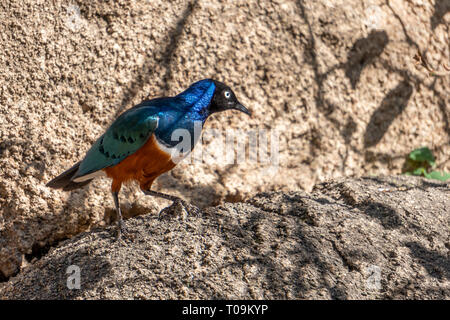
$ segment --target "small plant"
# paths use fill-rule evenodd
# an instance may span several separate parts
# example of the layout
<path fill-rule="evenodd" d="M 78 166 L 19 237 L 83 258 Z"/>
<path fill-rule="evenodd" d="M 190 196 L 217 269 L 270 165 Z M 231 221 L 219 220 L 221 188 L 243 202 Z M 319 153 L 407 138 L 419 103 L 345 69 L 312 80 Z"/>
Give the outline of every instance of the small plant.
<path fill-rule="evenodd" d="M 413 150 L 408 156 L 407 160 L 404 166 L 403 173 L 407 175 L 422 176 L 427 178 L 432 179 L 443 181 L 450 179 L 450 173 L 444 172 L 435 171 L 433 170 L 436 166 L 435 158 L 432 153 L 430 149 L 426 147 L 423 147 L 418 149 Z"/>

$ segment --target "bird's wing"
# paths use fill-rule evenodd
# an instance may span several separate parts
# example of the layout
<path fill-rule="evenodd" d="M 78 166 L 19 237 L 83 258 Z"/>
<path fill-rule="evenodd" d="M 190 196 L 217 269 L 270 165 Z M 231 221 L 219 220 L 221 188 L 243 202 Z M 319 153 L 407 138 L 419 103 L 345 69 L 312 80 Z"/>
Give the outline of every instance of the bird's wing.
<path fill-rule="evenodd" d="M 157 128 L 158 124 L 158 118 L 153 107 L 142 107 L 141 108 L 131 109 L 121 115 L 92 146 L 81 163 L 79 169 L 72 178 L 73 181 L 83 181 L 91 177 L 99 170 L 118 164 L 128 156 L 132 154 L 142 147 Z"/>

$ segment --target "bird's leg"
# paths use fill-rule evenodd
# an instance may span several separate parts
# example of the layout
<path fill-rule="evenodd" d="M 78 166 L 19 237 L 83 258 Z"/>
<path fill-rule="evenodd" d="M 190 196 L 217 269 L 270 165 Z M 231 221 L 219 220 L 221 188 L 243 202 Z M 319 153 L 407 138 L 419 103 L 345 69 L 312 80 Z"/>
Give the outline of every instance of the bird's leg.
<path fill-rule="evenodd" d="M 112 193 L 114 200 L 116 212 L 117 222 L 117 241 L 119 238 L 120 240 L 121 234 L 126 232 L 125 227 L 123 220 L 119 203 L 118 192 L 114 191 Z"/>
<path fill-rule="evenodd" d="M 188 214 L 198 216 L 201 210 L 197 207 L 188 203 L 181 198 L 163 193 L 150 190 L 142 190 L 146 195 L 150 195 L 166 199 L 172 201 L 172 205 L 162 210 L 158 215 L 159 219 L 164 215 L 169 215 L 176 216 L 182 214 L 184 210 Z"/>

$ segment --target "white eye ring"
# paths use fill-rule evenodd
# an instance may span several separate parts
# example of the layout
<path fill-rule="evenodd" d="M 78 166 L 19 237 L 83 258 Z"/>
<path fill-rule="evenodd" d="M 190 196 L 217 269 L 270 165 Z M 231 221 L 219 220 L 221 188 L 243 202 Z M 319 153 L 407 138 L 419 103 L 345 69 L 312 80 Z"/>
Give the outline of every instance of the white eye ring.
<path fill-rule="evenodd" d="M 231 96 L 231 95 L 230 91 L 225 91 L 224 94 L 225 98 L 229 99 Z"/>

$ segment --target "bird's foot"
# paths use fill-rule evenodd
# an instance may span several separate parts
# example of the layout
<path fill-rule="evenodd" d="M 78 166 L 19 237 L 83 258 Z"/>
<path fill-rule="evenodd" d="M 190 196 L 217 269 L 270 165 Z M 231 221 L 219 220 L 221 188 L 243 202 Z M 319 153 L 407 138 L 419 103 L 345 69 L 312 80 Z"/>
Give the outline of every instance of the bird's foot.
<path fill-rule="evenodd" d="M 181 199 L 177 199 L 173 201 L 172 205 L 163 209 L 158 215 L 159 219 L 165 218 L 180 217 L 184 220 L 187 216 L 199 216 L 201 211 L 199 208 Z"/>
<path fill-rule="evenodd" d="M 121 219 L 120 218 L 117 222 L 116 233 L 116 239 L 117 241 L 121 239 L 122 237 L 127 238 L 129 238 L 130 234 L 128 231 L 126 226 L 125 225 L 123 220 Z"/>

